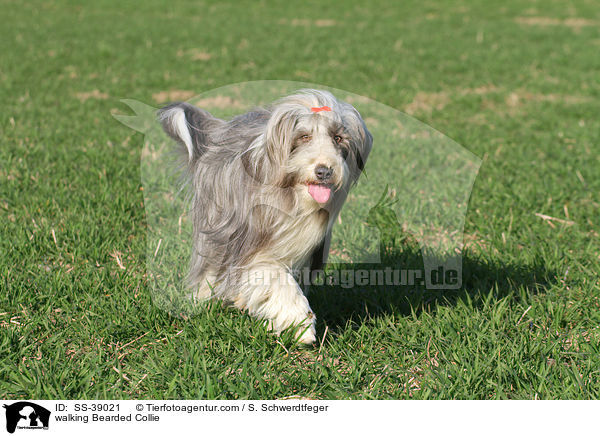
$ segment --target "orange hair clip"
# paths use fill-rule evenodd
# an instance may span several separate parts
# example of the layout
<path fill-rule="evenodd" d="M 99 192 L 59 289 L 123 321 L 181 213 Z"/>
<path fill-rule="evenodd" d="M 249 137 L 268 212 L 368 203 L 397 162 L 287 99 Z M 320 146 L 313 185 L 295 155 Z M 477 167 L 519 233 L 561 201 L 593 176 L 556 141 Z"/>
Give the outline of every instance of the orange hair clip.
<path fill-rule="evenodd" d="M 327 106 L 324 106 L 320 107 L 313 107 L 311 108 L 312 112 L 319 113 L 317 112 L 326 111 L 331 111 L 331 108 Z"/>

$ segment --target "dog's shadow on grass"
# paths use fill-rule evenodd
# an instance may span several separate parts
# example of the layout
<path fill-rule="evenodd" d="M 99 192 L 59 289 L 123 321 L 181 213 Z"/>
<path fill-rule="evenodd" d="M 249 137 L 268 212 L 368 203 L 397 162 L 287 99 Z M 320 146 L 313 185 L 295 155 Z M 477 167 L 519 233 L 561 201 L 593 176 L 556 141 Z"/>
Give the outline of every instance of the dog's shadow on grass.
<path fill-rule="evenodd" d="M 439 305 L 451 306 L 462 300 L 469 299 L 475 309 L 489 301 L 490 293 L 495 301 L 510 296 L 516 299 L 521 298 L 522 294 L 531 295 L 542 292 L 552 282 L 556 280 L 556 272 L 550 271 L 540 263 L 525 265 L 504 265 L 490 262 L 475 253 L 465 252 L 462 257 L 462 284 L 458 289 L 430 290 L 421 284 L 413 285 L 391 285 L 372 283 L 365 286 L 343 286 L 339 282 L 331 283 L 331 278 L 342 277 L 341 270 L 355 277 L 367 271 L 393 269 L 423 270 L 423 259 L 420 249 L 413 244 L 386 249 L 379 264 L 354 264 L 330 265 L 325 276 L 330 278 L 330 283 L 311 286 L 308 296 L 311 306 L 320 318 L 317 327 L 321 334 L 326 325 L 333 332 L 345 329 L 348 325 L 357 326 L 366 320 L 388 314 L 403 316 L 417 315 L 423 311 L 434 312 Z"/>

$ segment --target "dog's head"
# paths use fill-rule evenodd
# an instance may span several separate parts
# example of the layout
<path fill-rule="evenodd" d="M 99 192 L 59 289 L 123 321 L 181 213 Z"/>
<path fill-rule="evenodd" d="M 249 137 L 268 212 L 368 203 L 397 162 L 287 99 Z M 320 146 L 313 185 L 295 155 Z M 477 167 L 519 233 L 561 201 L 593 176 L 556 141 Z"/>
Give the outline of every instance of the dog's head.
<path fill-rule="evenodd" d="M 344 198 L 350 185 L 357 180 L 363 168 L 372 145 L 372 137 L 357 110 L 349 104 L 336 99 L 329 91 L 303 90 L 295 94 L 285 97 L 266 109 L 255 110 L 226 122 L 215 118 L 206 112 L 184 103 L 171 105 L 161 110 L 159 116 L 166 131 L 183 145 L 191 163 L 196 163 L 206 151 L 228 153 L 230 157 L 239 152 L 247 172 L 256 180 L 266 185 L 294 190 L 301 201 L 308 206 L 321 207 L 331 202 L 337 192 L 342 190 Z"/>
<path fill-rule="evenodd" d="M 281 169 L 279 180 L 283 186 L 294 188 L 298 194 L 306 200 L 312 199 L 316 204 L 323 205 L 328 203 L 334 194 L 342 188 L 346 191 L 350 184 L 355 182 L 363 169 L 372 144 L 372 137 L 358 112 L 349 104 L 338 100 L 329 92 L 313 90 L 306 90 L 282 99 L 271 108 L 271 115 L 266 127 L 265 144 L 266 152 L 271 160 Z"/>

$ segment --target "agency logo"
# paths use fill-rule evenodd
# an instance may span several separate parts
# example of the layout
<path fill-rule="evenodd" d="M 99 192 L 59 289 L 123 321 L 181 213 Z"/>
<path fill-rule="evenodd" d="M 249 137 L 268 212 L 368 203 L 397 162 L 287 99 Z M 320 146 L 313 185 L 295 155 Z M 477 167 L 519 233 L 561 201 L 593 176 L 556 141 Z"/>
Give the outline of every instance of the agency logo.
<path fill-rule="evenodd" d="M 43 407 L 31 402 L 23 401 L 3 406 L 6 410 L 6 428 L 9 433 L 14 433 L 16 429 L 48 429 L 50 416 L 51 412 Z"/>

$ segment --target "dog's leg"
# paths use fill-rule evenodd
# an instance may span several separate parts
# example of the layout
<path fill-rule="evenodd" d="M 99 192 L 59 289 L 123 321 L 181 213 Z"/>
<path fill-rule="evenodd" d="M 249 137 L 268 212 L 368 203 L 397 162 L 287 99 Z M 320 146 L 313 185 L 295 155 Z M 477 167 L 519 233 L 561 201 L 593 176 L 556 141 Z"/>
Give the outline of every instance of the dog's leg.
<path fill-rule="evenodd" d="M 315 328 L 316 318 L 310 307 L 307 299 L 290 272 L 282 265 L 275 263 L 261 263 L 244 272 L 238 296 L 234 299 L 235 306 L 242 310 L 247 309 L 250 315 L 267 320 L 270 328 L 278 333 L 291 326 L 298 326 L 297 336 L 302 343 L 311 344 L 316 340 L 316 332 Z"/>

